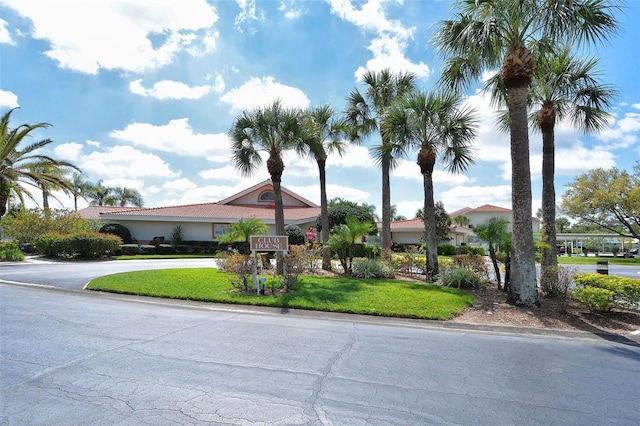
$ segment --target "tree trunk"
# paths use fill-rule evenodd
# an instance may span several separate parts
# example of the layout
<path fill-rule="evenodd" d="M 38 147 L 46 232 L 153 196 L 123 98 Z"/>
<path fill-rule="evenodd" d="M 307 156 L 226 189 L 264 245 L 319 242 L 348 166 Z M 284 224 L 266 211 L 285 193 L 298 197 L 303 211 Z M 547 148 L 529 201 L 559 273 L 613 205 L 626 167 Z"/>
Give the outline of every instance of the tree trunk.
<path fill-rule="evenodd" d="M 532 307 L 539 305 L 537 288 L 534 246 L 532 224 L 532 201 L 527 113 L 527 99 L 528 83 L 508 88 L 512 173 L 512 199 L 513 221 L 513 234 L 511 260 L 509 301 L 514 304 Z"/>
<path fill-rule="evenodd" d="M 542 288 L 547 288 L 544 281 L 550 280 L 554 283 L 557 282 L 557 270 L 558 262 L 557 257 L 555 221 L 556 217 L 556 202 L 554 181 L 555 157 L 554 137 L 555 117 L 555 110 L 552 105 L 543 105 L 538 118 L 542 133 L 543 148 L 542 169 L 542 206 L 543 234 L 542 242 L 546 245 L 542 247 L 541 272 L 540 276 Z M 549 276 L 553 274 L 556 276 Z"/>
<path fill-rule="evenodd" d="M 498 286 L 498 290 L 501 290 L 502 286 L 501 285 L 502 280 L 501 279 L 501 275 L 499 265 L 497 259 L 495 248 L 493 244 L 489 244 L 489 252 L 490 256 L 494 269 L 494 270 L 496 277 Z"/>
<path fill-rule="evenodd" d="M 284 164 L 281 158 L 277 155 L 272 154 L 267 161 L 267 168 L 271 176 L 272 186 L 273 186 L 275 210 L 275 221 L 276 235 L 281 236 L 285 235 L 284 213 L 281 186 L 281 178 L 284 168 Z M 278 274 L 283 274 L 284 266 L 282 256 L 282 252 L 277 252 L 276 260 L 277 264 L 277 270 Z"/>
<path fill-rule="evenodd" d="M 418 155 L 418 165 L 420 166 L 423 177 L 424 200 L 423 213 L 423 219 L 425 231 L 426 261 L 426 282 L 435 282 L 439 273 L 439 269 L 437 251 L 437 243 L 438 243 L 436 226 L 434 193 L 433 182 L 433 173 L 436 157 L 434 150 L 422 147 Z"/>
<path fill-rule="evenodd" d="M 390 225 L 390 205 L 391 207 L 390 198 L 390 159 L 383 159 L 382 164 L 382 220 L 381 251 L 383 256 L 386 258 L 390 257 L 390 253 L 392 244 Z"/>
<path fill-rule="evenodd" d="M 329 239 L 330 231 L 329 226 L 328 207 L 328 203 L 326 189 L 326 162 L 323 158 L 317 161 L 319 171 L 321 199 L 321 225 L 322 229 L 320 235 L 323 246 L 322 253 L 322 270 L 331 270 L 331 251 L 327 244 Z"/>

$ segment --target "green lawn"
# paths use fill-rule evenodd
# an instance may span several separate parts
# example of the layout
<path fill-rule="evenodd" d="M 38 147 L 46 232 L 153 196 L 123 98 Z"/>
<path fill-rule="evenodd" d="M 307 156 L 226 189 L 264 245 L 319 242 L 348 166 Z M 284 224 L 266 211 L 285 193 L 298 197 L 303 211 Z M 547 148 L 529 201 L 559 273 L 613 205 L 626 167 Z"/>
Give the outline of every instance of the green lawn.
<path fill-rule="evenodd" d="M 640 258 L 624 258 L 602 257 L 566 256 L 558 256 L 558 263 L 563 264 L 596 265 L 597 261 L 607 261 L 611 264 L 620 265 L 636 265 L 640 266 Z"/>
<path fill-rule="evenodd" d="M 261 296 L 234 291 L 229 282 L 229 274 L 212 268 L 188 268 L 129 272 L 110 275 L 92 280 L 88 285 L 88 289 L 119 293 L 236 304 L 294 308 L 325 311 L 414 318 L 442 320 L 448 319 L 461 312 L 473 303 L 473 297 L 464 291 L 417 282 L 393 280 L 365 280 L 336 277 L 301 276 L 299 282 L 289 293 L 280 295 L 271 295 L 267 289 L 267 295 Z"/>

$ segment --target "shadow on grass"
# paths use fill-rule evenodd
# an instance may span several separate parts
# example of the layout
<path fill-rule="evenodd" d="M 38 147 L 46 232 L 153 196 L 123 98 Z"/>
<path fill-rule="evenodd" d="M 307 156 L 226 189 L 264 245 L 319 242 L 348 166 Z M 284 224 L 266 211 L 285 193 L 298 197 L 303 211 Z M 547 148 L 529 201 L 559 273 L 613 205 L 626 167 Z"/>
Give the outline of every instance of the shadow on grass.
<path fill-rule="evenodd" d="M 295 306 L 299 306 L 301 301 L 307 302 L 311 305 L 318 306 L 323 306 L 338 305 L 346 302 L 350 300 L 359 293 L 365 290 L 365 286 L 357 281 L 345 278 L 313 278 L 303 277 L 300 282 L 292 287 L 292 292 L 280 296 L 282 303 L 282 309 L 288 309 L 291 305 L 291 301 L 296 301 Z"/>

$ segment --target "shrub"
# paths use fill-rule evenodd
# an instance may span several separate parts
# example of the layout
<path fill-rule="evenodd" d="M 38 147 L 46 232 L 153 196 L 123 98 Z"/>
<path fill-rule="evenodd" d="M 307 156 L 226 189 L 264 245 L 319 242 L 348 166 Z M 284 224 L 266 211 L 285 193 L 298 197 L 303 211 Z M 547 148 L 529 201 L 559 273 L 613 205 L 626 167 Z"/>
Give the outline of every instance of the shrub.
<path fill-rule="evenodd" d="M 130 232 L 127 227 L 120 224 L 114 223 L 110 223 L 112 224 L 107 224 L 101 227 L 98 232 L 105 234 L 109 234 L 116 235 L 120 237 L 123 243 L 127 244 L 131 243 L 132 238 Z"/>
<path fill-rule="evenodd" d="M 6 243 L 0 243 L 0 261 L 23 261 L 25 256 L 23 252 L 20 249 L 17 243 L 11 242 Z"/>
<path fill-rule="evenodd" d="M 576 268 L 560 266 L 555 267 L 547 267 L 545 271 L 542 272 L 543 275 L 540 281 L 541 283 L 541 288 L 547 297 L 558 297 L 563 298 L 567 296 L 573 282 L 572 277 L 576 272 Z"/>
<path fill-rule="evenodd" d="M 602 311 L 610 311 L 615 305 L 614 300 L 615 294 L 613 291 L 601 288 L 591 287 L 586 287 L 582 288 L 576 288 L 572 290 L 571 295 L 573 299 L 588 307 L 589 310 L 593 312 Z"/>
<path fill-rule="evenodd" d="M 481 277 L 488 280 L 488 268 L 486 263 L 483 257 L 469 254 L 470 255 L 456 255 L 452 257 L 452 260 L 454 267 L 468 269 L 479 275 Z"/>
<path fill-rule="evenodd" d="M 225 271 L 234 275 L 228 279 L 234 288 L 248 291 L 251 283 L 252 286 L 253 265 L 253 261 L 250 256 L 234 253 L 218 261 L 218 265 Z"/>
<path fill-rule="evenodd" d="M 452 256 L 456 254 L 456 246 L 451 244 L 440 244 L 442 245 L 438 245 L 437 250 L 438 255 L 447 256 Z"/>
<path fill-rule="evenodd" d="M 359 278 L 367 279 L 378 278 L 393 278 L 393 273 L 391 268 L 375 260 L 369 259 L 357 260 L 359 261 L 354 262 L 353 267 L 352 276 Z"/>
<path fill-rule="evenodd" d="M 147 244 L 143 245 L 139 245 L 139 251 L 141 254 L 145 254 L 149 255 L 157 253 L 156 252 L 156 246 L 154 245 Z"/>
<path fill-rule="evenodd" d="M 158 244 L 156 247 L 156 253 L 159 254 L 171 254 L 175 253 L 175 251 L 174 247 L 170 244 Z"/>
<path fill-rule="evenodd" d="M 127 255 L 133 255 L 138 254 L 139 250 L 139 248 L 137 244 L 122 244 L 120 247 L 120 254 Z"/>
<path fill-rule="evenodd" d="M 452 287 L 456 287 L 460 289 L 475 288 L 479 288 L 484 282 L 481 276 L 471 270 L 466 268 L 454 267 L 453 269 L 445 270 L 447 271 L 440 276 L 440 283 L 445 286 Z"/>
<path fill-rule="evenodd" d="M 285 233 L 288 237 L 289 245 L 305 245 L 305 236 L 301 229 L 296 225 L 292 225 L 290 224 L 285 226 Z"/>
<path fill-rule="evenodd" d="M 571 292 L 571 296 L 576 300 L 589 306 L 584 300 L 588 302 L 594 298 L 593 294 L 599 294 L 599 299 L 604 299 L 604 295 L 608 295 L 612 306 L 607 307 L 604 303 L 606 309 L 598 309 L 599 303 L 591 303 L 597 310 L 609 310 L 614 307 L 631 309 L 636 308 L 640 302 L 640 279 L 636 279 L 624 277 L 604 275 L 595 273 L 583 273 L 572 275 L 576 288 Z M 607 290 L 607 292 L 597 291 L 593 293 L 593 289 Z M 585 293 L 590 297 L 584 296 L 584 289 L 590 290 Z"/>
<path fill-rule="evenodd" d="M 66 235 L 55 233 L 49 233 L 42 235 L 36 239 L 35 244 L 36 251 L 50 257 L 71 258 L 77 257 L 86 258 L 97 258 L 117 252 L 121 244 L 121 239 L 114 235 L 107 235 L 99 233 L 87 232 Z"/>
<path fill-rule="evenodd" d="M 81 218 L 77 213 L 63 209 L 48 209 L 44 210 L 35 208 L 37 209 L 17 210 L 12 210 L 0 219 L 0 224 L 4 230 L 4 235 L 21 243 L 32 243 L 41 235 L 54 232 L 62 234 L 71 234 L 89 230 L 87 221 Z"/>

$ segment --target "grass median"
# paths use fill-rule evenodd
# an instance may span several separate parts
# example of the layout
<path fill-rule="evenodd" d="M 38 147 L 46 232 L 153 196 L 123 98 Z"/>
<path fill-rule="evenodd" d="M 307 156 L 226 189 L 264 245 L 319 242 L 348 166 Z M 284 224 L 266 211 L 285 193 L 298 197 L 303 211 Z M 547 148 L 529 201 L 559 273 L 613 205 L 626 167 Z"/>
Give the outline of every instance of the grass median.
<path fill-rule="evenodd" d="M 438 286 L 420 282 L 393 280 L 376 280 L 353 279 L 337 276 L 333 277 L 309 275 L 301 276 L 298 283 L 287 293 L 266 294 L 261 296 L 235 290 L 229 282 L 229 274 L 213 268 L 181 268 L 120 273 L 93 279 L 86 288 L 93 290 L 127 294 L 222 303 L 291 308 L 385 316 L 440 320 L 449 319 L 473 304 L 473 297 L 468 293 L 457 289 Z"/>

